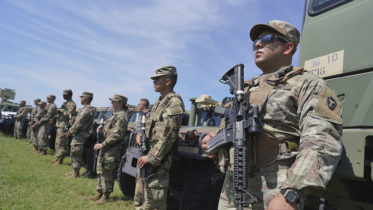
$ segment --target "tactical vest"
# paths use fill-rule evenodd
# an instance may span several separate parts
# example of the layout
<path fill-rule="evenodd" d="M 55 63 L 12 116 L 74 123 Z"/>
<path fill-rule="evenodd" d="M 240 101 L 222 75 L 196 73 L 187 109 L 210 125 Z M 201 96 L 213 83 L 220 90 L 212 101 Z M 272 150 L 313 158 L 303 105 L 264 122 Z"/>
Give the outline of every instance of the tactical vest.
<path fill-rule="evenodd" d="M 255 151 L 251 151 L 255 154 L 255 161 L 253 169 L 259 169 L 269 165 L 275 162 L 280 154 L 293 151 L 297 151 L 299 147 L 298 143 L 300 139 L 294 140 L 280 140 L 276 138 L 273 132 L 262 129 L 262 131 L 256 136 L 254 140 L 255 146 Z M 245 81 L 245 99 L 249 100 L 250 104 L 255 104 L 259 106 L 260 113 L 264 113 L 268 99 L 277 90 L 273 89 L 278 85 L 285 84 L 287 80 L 303 72 L 303 68 L 293 68 L 293 65 L 279 71 L 273 75 L 264 75 L 258 79 L 262 80 L 257 88 L 253 88 L 255 83 L 252 81 Z M 269 80 L 269 78 L 273 78 L 274 75 L 277 79 L 273 80 Z"/>
<path fill-rule="evenodd" d="M 169 107 L 171 99 L 175 97 L 180 99 L 182 102 L 182 100 L 181 96 L 173 93 L 170 93 L 163 99 L 154 104 L 151 112 L 149 117 L 146 118 L 146 131 L 145 129 L 146 136 L 149 142 L 148 147 L 152 145 L 161 138 L 163 133 L 164 133 L 165 128 L 164 119 L 168 117 L 170 115 L 182 114 L 184 112 L 184 108 L 180 109 L 179 107 L 173 108 L 167 108 L 169 109 L 166 113 L 165 110 L 168 106 Z"/>

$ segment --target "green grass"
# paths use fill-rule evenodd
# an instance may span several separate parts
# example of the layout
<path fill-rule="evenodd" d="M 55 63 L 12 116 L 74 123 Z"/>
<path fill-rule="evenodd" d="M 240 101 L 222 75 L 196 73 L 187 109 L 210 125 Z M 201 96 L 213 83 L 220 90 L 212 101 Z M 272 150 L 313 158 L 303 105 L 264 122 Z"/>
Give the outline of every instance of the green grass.
<path fill-rule="evenodd" d="M 125 198 L 121 192 L 117 183 L 115 183 L 114 191 L 111 195 L 109 202 L 102 205 L 95 205 L 88 201 L 87 197 L 96 194 L 95 190 L 97 183 L 97 179 L 83 178 L 68 178 L 64 174 L 72 171 L 70 164 L 70 158 L 65 158 L 63 165 L 53 165 L 49 163 L 55 159 L 54 151 L 48 151 L 47 155 L 43 156 L 35 152 L 32 146 L 28 144 L 28 140 L 24 139 L 17 141 L 12 137 L 5 136 L 0 133 L 0 209 L 134 209 L 133 205 L 132 198 Z"/>

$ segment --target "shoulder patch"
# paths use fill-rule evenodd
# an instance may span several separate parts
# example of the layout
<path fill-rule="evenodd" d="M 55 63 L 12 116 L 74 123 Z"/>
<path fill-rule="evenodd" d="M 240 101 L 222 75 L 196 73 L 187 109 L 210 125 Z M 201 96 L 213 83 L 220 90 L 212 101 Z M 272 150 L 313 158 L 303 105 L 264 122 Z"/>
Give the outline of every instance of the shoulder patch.
<path fill-rule="evenodd" d="M 184 104 L 180 96 L 179 95 L 175 95 L 175 96 L 171 98 L 168 108 L 166 109 L 166 113 L 169 115 L 174 115 L 181 114 L 185 112 L 184 108 Z"/>
<path fill-rule="evenodd" d="M 342 124 L 342 120 L 341 115 L 342 109 L 341 104 L 334 92 L 329 86 L 325 84 L 322 88 L 322 89 L 318 97 L 318 101 L 316 106 L 315 109 L 315 114 L 321 117 L 329 119 L 339 124 Z"/>

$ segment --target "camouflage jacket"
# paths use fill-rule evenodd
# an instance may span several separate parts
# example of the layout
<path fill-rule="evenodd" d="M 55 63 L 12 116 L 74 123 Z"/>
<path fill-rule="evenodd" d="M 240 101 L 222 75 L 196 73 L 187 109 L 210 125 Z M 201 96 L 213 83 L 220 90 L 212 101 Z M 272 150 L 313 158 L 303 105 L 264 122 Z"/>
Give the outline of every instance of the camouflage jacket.
<path fill-rule="evenodd" d="M 61 105 L 61 107 L 57 113 L 56 123 L 56 127 L 60 128 L 64 128 L 67 123 L 69 123 L 70 117 L 70 113 L 73 117 L 75 115 L 76 111 L 76 105 L 74 101 L 70 100 L 66 101 Z"/>
<path fill-rule="evenodd" d="M 79 112 L 72 126 L 69 130 L 70 133 L 74 136 L 78 136 L 78 135 L 85 138 L 88 138 L 90 133 L 91 133 L 93 125 L 95 113 L 95 108 L 89 105 L 85 106 L 79 111 Z"/>
<path fill-rule="evenodd" d="M 26 119 L 27 115 L 27 109 L 24 105 L 23 107 L 19 107 L 21 108 L 17 111 L 16 117 L 17 121 L 24 121 Z"/>
<path fill-rule="evenodd" d="M 128 123 L 128 115 L 126 111 L 122 110 L 121 111 L 113 112 L 113 113 L 106 121 L 103 130 L 104 141 L 102 143 L 103 145 L 102 150 L 104 151 L 111 147 L 112 146 L 117 144 L 121 142 L 124 138 L 127 129 Z"/>
<path fill-rule="evenodd" d="M 291 66 L 287 68 L 281 69 L 274 73 L 260 76 L 245 82 L 246 86 L 245 93 L 245 97 L 249 98 L 250 103 L 258 105 L 261 113 L 262 131 L 258 136 L 259 140 L 256 145 L 257 159 L 263 166 L 270 164 L 277 160 L 288 159 L 296 157 L 295 161 L 290 167 L 287 180 L 285 186 L 280 186 L 280 188 L 293 188 L 300 189 L 310 186 L 326 187 L 332 176 L 339 161 L 342 151 L 342 144 L 341 140 L 342 130 L 341 105 L 333 90 L 328 86 L 324 80 L 302 69 Z M 233 149 L 229 149 L 230 165 L 233 166 Z M 287 148 L 283 149 L 283 145 L 295 145 Z M 233 170 L 231 166 L 227 170 Z"/>
<path fill-rule="evenodd" d="M 45 108 L 47 112 L 40 120 L 41 123 L 49 122 L 49 120 L 54 120 L 54 119 L 56 112 L 57 108 L 55 104 L 53 103 L 49 103 L 51 104 L 48 104 Z"/>
<path fill-rule="evenodd" d="M 47 111 L 45 107 L 43 108 L 38 107 L 38 111 L 35 116 L 35 122 L 34 124 L 38 123 L 40 120 L 42 118 L 46 115 Z"/>
<path fill-rule="evenodd" d="M 33 122 L 37 121 L 36 115 L 37 115 L 39 111 L 40 113 L 40 108 L 38 107 L 34 107 L 32 110 L 30 116 L 31 114 L 31 123 L 35 123 Z"/>
<path fill-rule="evenodd" d="M 146 131 L 148 151 L 147 156 L 148 160 L 151 165 L 156 166 L 160 165 L 162 161 L 169 153 L 174 143 L 178 137 L 178 132 L 182 122 L 182 115 L 185 111 L 184 108 L 184 104 L 181 97 L 172 92 L 171 92 L 163 98 L 160 97 L 155 103 L 152 108 L 151 112 L 150 117 L 146 119 Z"/>

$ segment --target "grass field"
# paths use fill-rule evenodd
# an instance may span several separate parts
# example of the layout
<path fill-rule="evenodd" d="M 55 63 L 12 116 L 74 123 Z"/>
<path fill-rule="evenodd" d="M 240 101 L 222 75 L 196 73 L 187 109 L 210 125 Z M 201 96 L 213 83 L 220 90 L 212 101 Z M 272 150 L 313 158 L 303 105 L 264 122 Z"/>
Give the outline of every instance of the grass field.
<path fill-rule="evenodd" d="M 66 158 L 63 165 L 54 166 L 48 162 L 55 160 L 54 151 L 48 151 L 47 155 L 43 156 L 35 152 L 32 146 L 28 144 L 28 140 L 24 139 L 17 141 L 12 137 L 5 136 L 0 133 L 0 209 L 134 209 L 133 206 L 132 198 L 127 199 L 121 192 L 116 182 L 114 191 L 111 195 L 109 202 L 102 205 L 95 205 L 88 201 L 87 197 L 95 194 L 97 180 L 88 178 L 79 178 L 75 179 L 66 177 L 65 173 L 72 171 L 70 164 L 70 158 Z"/>

